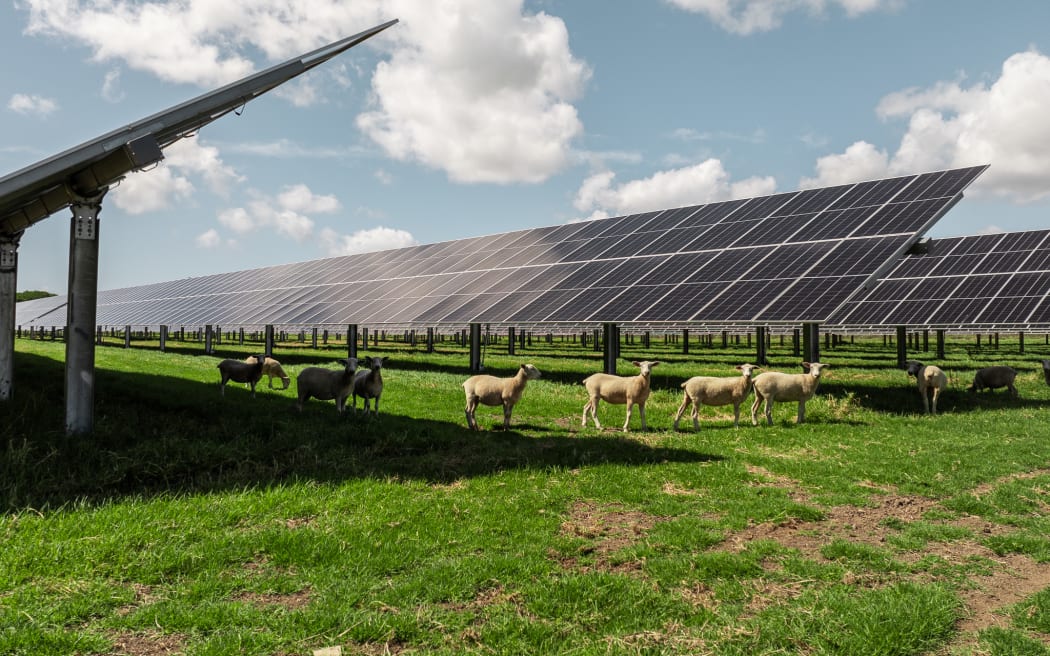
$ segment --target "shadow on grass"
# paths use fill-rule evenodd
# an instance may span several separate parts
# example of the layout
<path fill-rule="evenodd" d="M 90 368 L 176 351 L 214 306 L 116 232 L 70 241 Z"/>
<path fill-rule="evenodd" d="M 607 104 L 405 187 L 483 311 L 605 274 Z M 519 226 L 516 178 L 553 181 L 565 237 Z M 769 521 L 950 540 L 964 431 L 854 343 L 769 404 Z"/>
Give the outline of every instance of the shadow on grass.
<path fill-rule="evenodd" d="M 565 435 L 561 430 L 539 438 L 523 434 L 521 430 L 545 431 L 551 427 L 515 426 L 508 431 L 469 431 L 464 424 L 385 413 L 377 421 L 335 412 L 332 403 L 314 403 L 297 413 L 293 397 L 262 393 L 253 399 L 243 387 L 230 385 L 222 399 L 215 384 L 204 384 L 175 377 L 97 369 L 96 374 L 95 433 L 89 436 L 67 436 L 64 430 L 63 363 L 42 356 L 15 353 L 15 399 L 0 406 L 0 509 L 55 507 L 77 502 L 99 503 L 111 498 L 223 491 L 267 486 L 300 479 L 336 483 L 355 478 L 403 479 L 439 483 L 515 469 L 577 468 L 604 463 L 635 465 L 663 462 L 704 462 L 720 458 L 689 450 L 648 445 L 626 437 Z"/>

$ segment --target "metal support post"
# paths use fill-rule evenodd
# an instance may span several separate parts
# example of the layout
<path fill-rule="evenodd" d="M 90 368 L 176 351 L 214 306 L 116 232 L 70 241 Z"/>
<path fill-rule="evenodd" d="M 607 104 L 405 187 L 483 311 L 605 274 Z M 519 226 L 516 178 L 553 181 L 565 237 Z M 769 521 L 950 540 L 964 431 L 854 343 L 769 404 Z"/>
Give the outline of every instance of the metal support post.
<path fill-rule="evenodd" d="M 68 274 L 65 389 L 67 434 L 87 434 L 93 431 L 95 331 L 96 327 L 99 238 L 99 216 L 104 190 L 95 197 L 79 197 L 71 204 L 72 216 L 70 227 L 70 253 Z"/>
<path fill-rule="evenodd" d="M 765 366 L 767 363 L 767 350 L 766 327 L 762 326 L 756 326 L 756 340 L 757 344 L 756 359 L 756 363 L 760 366 Z"/>
<path fill-rule="evenodd" d="M 619 354 L 619 327 L 614 323 L 605 323 L 603 326 L 604 345 L 603 346 L 603 361 L 605 373 L 616 375 L 616 365 Z"/>
<path fill-rule="evenodd" d="M 274 341 L 274 329 L 273 325 L 266 325 L 264 328 L 264 355 L 267 357 L 273 357 Z"/>
<path fill-rule="evenodd" d="M 358 358 L 358 348 L 359 330 L 357 324 L 349 324 L 347 327 L 347 332 L 348 358 Z"/>
<path fill-rule="evenodd" d="M 687 355 L 689 352 L 689 329 L 682 329 L 682 354 Z"/>
<path fill-rule="evenodd" d="M 13 389 L 13 370 L 17 285 L 17 249 L 22 233 L 0 236 L 0 401 L 12 399 Z"/>
<path fill-rule="evenodd" d="M 469 369 L 471 373 L 480 373 L 482 370 L 481 353 L 481 325 L 477 323 L 471 323 L 469 326 Z"/>
<path fill-rule="evenodd" d="M 159 351 L 164 352 L 166 348 L 166 344 L 168 336 L 168 325 L 161 325 L 159 328 Z"/>
<path fill-rule="evenodd" d="M 515 327 L 508 327 L 508 355 L 515 356 L 516 338 Z"/>
<path fill-rule="evenodd" d="M 897 367 L 901 369 L 905 368 L 907 359 L 907 335 L 905 326 L 898 326 L 896 329 L 896 341 L 897 363 Z"/>

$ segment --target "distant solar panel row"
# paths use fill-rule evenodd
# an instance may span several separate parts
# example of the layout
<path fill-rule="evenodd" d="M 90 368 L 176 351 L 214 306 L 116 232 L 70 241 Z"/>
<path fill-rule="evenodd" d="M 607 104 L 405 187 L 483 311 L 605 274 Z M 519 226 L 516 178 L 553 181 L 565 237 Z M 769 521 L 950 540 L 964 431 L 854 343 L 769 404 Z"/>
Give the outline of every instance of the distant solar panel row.
<path fill-rule="evenodd" d="M 1007 328 L 1050 324 L 1050 230 L 953 238 L 931 242 L 926 253 L 903 256 L 890 272 L 876 284 L 868 294 L 843 306 L 830 320 L 835 324 L 866 326 L 898 326 Z"/>
<path fill-rule="evenodd" d="M 99 293 L 98 323 L 106 325 L 285 325 L 525 323 L 602 322 L 822 322 L 876 273 L 908 248 L 960 198 L 962 192 L 986 167 L 981 166 L 652 212 L 142 286 Z M 32 308 L 19 306 L 19 324 L 33 323 Z"/>

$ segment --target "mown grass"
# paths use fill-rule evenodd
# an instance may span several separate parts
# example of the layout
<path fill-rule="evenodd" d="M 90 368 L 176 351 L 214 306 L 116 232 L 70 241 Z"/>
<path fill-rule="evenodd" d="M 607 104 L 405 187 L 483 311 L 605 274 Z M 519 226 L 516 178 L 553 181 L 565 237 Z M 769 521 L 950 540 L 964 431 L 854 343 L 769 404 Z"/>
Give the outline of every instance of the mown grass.
<path fill-rule="evenodd" d="M 945 364 L 954 379 L 937 418 L 922 416 L 913 383 L 893 367 L 894 353 L 877 338 L 824 351 L 830 370 L 802 425 L 794 425 L 795 405 L 777 406 L 774 427 L 732 426 L 732 408 L 705 408 L 700 430 L 670 431 L 685 377 L 724 374 L 755 356 L 744 345 L 714 348 L 624 345 L 624 359 L 657 359 L 647 432 L 581 428 L 584 376 L 600 368 L 600 355 L 572 344 L 536 344 L 511 358 L 502 347 L 487 347 L 487 371 L 509 376 L 520 362 L 532 362 L 544 372 L 515 409 L 511 430 L 467 431 L 460 384 L 467 375 L 465 351 L 448 343 L 431 355 L 389 341 L 371 349 L 389 356 L 380 420 L 336 416 L 333 403 L 310 402 L 301 414 L 294 410 L 294 392 L 259 388 L 255 399 L 240 385 L 218 394 L 217 360 L 251 351 L 224 344 L 215 356 L 202 355 L 196 345 L 101 347 L 97 353 L 95 435 L 83 438 L 64 435 L 62 344 L 18 340 L 14 400 L 0 407 L 0 654 L 303 654 L 339 644 L 345 653 L 814 654 L 1042 654 L 1050 632 L 1048 590 L 1038 590 L 1001 609 L 997 622 L 967 636 L 959 628 L 970 612 L 963 599 L 989 582 L 998 555 L 1050 562 L 1050 390 L 1036 368 L 1050 347 L 1029 343 L 1027 355 L 1005 340 L 997 351 L 953 341 Z M 875 542 L 834 523 L 835 508 L 871 508 L 890 494 L 932 502 L 922 517 L 885 519 Z M 973 369 L 995 361 L 1018 367 L 1021 399 L 965 393 Z M 342 353 L 285 345 L 277 354 L 288 369 L 331 362 Z M 774 348 L 772 369 L 795 370 L 798 363 L 788 350 Z M 942 552 L 964 542 L 989 557 L 945 557 Z M 481 408 L 481 427 L 496 429 L 503 418 L 498 408 Z M 619 427 L 624 408 L 602 405 L 602 424 Z M 761 531 L 792 528 L 809 547 Z M 977 518 L 995 530 L 973 530 L 961 518 Z"/>

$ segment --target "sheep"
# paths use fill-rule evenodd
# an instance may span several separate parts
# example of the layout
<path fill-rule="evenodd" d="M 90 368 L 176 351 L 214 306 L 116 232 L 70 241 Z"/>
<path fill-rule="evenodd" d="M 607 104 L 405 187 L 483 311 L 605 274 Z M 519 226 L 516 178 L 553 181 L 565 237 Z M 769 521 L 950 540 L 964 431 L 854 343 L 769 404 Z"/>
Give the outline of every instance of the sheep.
<path fill-rule="evenodd" d="M 968 391 L 972 393 L 979 392 L 986 388 L 990 390 L 1001 387 L 1006 387 L 1010 395 L 1016 398 L 1018 395 L 1014 382 L 1017 372 L 1012 368 L 1008 366 L 999 365 L 987 367 L 980 369 L 975 373 L 974 380 Z"/>
<path fill-rule="evenodd" d="M 337 411 L 341 415 L 344 411 L 346 399 L 350 396 L 358 363 L 357 357 L 338 360 L 345 366 L 340 370 L 334 370 L 318 367 L 308 367 L 302 370 L 297 377 L 297 389 L 298 395 L 297 408 L 301 413 L 303 403 L 312 397 L 322 400 L 335 400 Z"/>
<path fill-rule="evenodd" d="M 1050 385 L 1050 359 L 1043 359 L 1041 361 L 1044 377 L 1048 385 Z"/>
<path fill-rule="evenodd" d="M 256 383 L 261 379 L 263 367 L 263 356 L 256 356 L 258 360 L 250 364 L 239 360 L 229 359 L 224 359 L 217 365 L 221 376 L 220 386 L 221 396 L 224 396 L 226 382 L 231 380 L 235 382 L 248 383 L 251 388 L 252 397 L 254 397 Z"/>
<path fill-rule="evenodd" d="M 751 409 L 752 425 L 758 425 L 757 413 L 760 406 L 765 402 L 765 414 L 768 424 L 773 425 L 772 410 L 775 401 L 798 401 L 798 411 L 796 423 L 801 424 L 805 418 L 805 404 L 816 392 L 822 372 L 827 365 L 818 362 L 810 363 L 805 362 L 801 364 L 806 373 L 798 374 L 789 374 L 778 372 L 766 372 L 755 377 L 753 384 L 755 396 Z"/>
<path fill-rule="evenodd" d="M 353 396 L 352 403 L 355 415 L 357 411 L 355 404 L 359 395 L 363 400 L 365 416 L 368 416 L 370 399 L 375 399 L 374 416 L 378 418 L 379 410 L 379 403 L 383 388 L 383 382 L 381 371 L 384 361 L 384 357 L 371 357 L 365 359 L 363 363 L 368 369 L 356 372 L 353 383 Z"/>
<path fill-rule="evenodd" d="M 645 404 L 650 393 L 651 369 L 661 363 L 657 361 L 634 361 L 631 363 L 641 369 L 638 376 L 624 377 L 602 373 L 593 374 L 583 381 L 588 393 L 589 399 L 583 410 L 582 426 L 586 427 L 588 410 L 590 412 L 596 428 L 602 428 L 597 416 L 597 410 L 600 399 L 610 403 L 627 405 L 625 422 L 623 426 L 624 432 L 628 432 L 633 405 L 639 406 L 641 418 L 641 430 L 647 430 L 645 408 Z"/>
<path fill-rule="evenodd" d="M 465 414 L 468 428 L 476 431 L 480 430 L 474 413 L 479 403 L 491 406 L 502 405 L 504 418 L 503 425 L 504 430 L 508 430 L 513 407 L 520 400 L 528 380 L 534 380 L 541 377 L 541 372 L 532 364 L 521 364 L 515 376 L 504 378 L 499 378 L 489 375 L 476 375 L 469 378 L 463 383 L 466 400 Z"/>
<path fill-rule="evenodd" d="M 937 400 L 947 387 L 947 375 L 938 367 L 931 365 L 926 365 L 918 361 L 911 360 L 906 362 L 906 371 L 908 376 L 915 376 L 919 393 L 922 398 L 925 413 L 937 415 Z"/>
<path fill-rule="evenodd" d="M 270 357 L 265 357 L 262 371 L 262 375 L 268 376 L 268 384 L 271 389 L 274 389 L 273 382 L 273 378 L 277 377 L 281 379 L 283 384 L 282 390 L 286 390 L 290 384 L 290 377 L 286 375 L 279 361 Z M 256 362 L 256 356 L 250 356 L 244 361 L 250 365 Z"/>
<path fill-rule="evenodd" d="M 681 384 L 685 394 L 674 418 L 674 430 L 678 430 L 679 421 L 688 405 L 692 404 L 692 417 L 694 429 L 699 429 L 699 405 L 720 406 L 732 404 L 734 408 L 734 426 L 739 426 L 740 405 L 750 393 L 753 381 L 752 373 L 761 368 L 755 365 L 746 364 L 735 367 L 742 375 L 722 378 L 701 376 L 693 377 Z"/>

